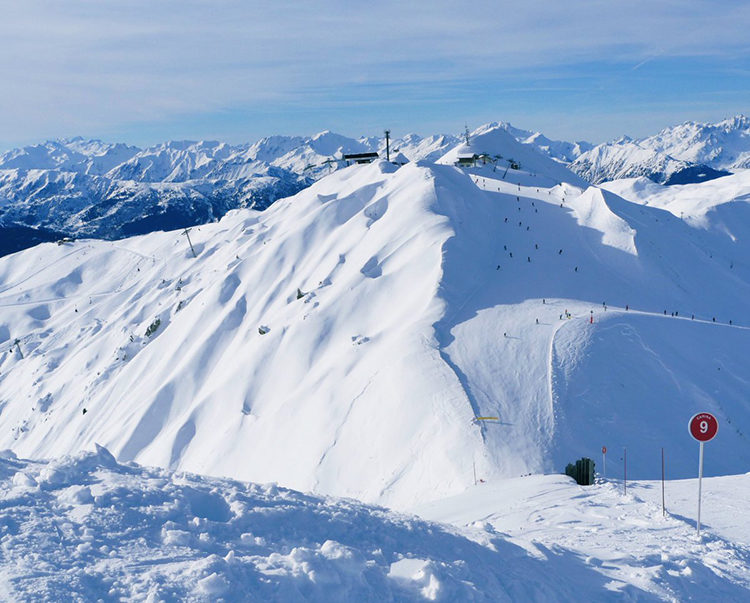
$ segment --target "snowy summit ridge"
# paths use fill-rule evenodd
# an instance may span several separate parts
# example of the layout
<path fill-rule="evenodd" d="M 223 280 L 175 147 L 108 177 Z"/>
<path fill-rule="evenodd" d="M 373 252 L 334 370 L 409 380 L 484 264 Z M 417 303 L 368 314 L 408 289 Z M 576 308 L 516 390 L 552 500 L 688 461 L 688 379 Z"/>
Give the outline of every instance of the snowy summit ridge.
<path fill-rule="evenodd" d="M 741 114 L 714 124 L 690 122 L 664 129 L 656 135 L 636 140 L 625 137 L 615 141 L 599 145 L 577 157 L 571 166 L 574 171 L 593 183 L 625 178 L 644 176 L 658 183 L 677 184 L 706 181 L 742 169 L 750 168 L 750 120 Z"/>

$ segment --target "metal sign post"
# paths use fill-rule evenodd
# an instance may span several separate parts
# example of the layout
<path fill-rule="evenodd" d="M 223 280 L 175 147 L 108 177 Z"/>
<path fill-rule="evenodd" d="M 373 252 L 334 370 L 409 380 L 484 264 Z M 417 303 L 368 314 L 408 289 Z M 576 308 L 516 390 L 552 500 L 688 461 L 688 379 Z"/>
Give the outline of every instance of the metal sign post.
<path fill-rule="evenodd" d="M 665 504 L 665 464 L 664 453 L 664 449 L 662 446 L 661 451 L 661 457 L 662 479 L 662 499 L 663 517 L 667 516 L 666 515 Z"/>
<path fill-rule="evenodd" d="M 702 482 L 704 451 L 704 443 L 714 438 L 718 431 L 718 421 L 712 414 L 705 412 L 694 415 L 689 422 L 689 432 L 693 438 L 699 442 L 699 470 L 698 493 L 697 535 L 700 539 Z"/>

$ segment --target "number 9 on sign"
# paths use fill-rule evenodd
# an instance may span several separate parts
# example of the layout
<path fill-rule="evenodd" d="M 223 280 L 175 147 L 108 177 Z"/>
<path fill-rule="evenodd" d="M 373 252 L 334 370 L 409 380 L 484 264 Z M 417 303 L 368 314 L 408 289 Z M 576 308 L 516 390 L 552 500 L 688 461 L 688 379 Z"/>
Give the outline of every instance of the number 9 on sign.
<path fill-rule="evenodd" d="M 689 425 L 689 432 L 694 439 L 700 442 L 705 442 L 709 441 L 715 437 L 718 431 L 718 421 L 712 414 L 705 412 L 694 415 L 690 420 Z"/>

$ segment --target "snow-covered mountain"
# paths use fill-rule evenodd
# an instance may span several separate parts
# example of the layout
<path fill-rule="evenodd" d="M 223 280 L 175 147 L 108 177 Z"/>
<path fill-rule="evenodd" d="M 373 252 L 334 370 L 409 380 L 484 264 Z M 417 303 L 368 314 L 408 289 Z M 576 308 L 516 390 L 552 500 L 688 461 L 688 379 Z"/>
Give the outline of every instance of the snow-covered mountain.
<path fill-rule="evenodd" d="M 750 119 L 740 115 L 714 124 L 687 122 L 677 126 L 666 128 L 656 135 L 636 140 L 626 137 L 597 146 L 576 158 L 570 166 L 577 173 L 591 182 L 596 183 L 618 179 L 644 176 L 658 183 L 679 184 L 706 181 L 736 170 L 750 167 Z"/>
<path fill-rule="evenodd" d="M 344 153 L 377 152 L 386 156 L 385 137 L 352 139 L 326 131 L 310 137 L 272 136 L 253 143 L 234 146 L 218 142 L 173 141 L 142 149 L 132 146 L 79 138 L 53 141 L 13 150 L 0 155 L 0 255 L 64 237 L 90 237 L 110 239 L 216 221 L 231 209 L 247 207 L 262 210 L 279 198 L 292 195 L 324 175 L 345 165 L 339 160 Z M 461 141 L 457 136 L 437 135 L 426 137 L 410 134 L 390 141 L 393 157 L 401 157 L 401 161 L 436 160 Z M 496 125 L 524 136 L 531 134 L 503 123 Z M 477 133 L 491 129 L 491 124 L 480 128 Z M 548 147 L 538 147 L 545 154 Z"/>
<path fill-rule="evenodd" d="M 272 136 L 250 144 L 234 146 L 217 142 L 170 142 L 143 149 L 131 146 L 78 138 L 48 142 L 6 152 L 0 158 L 0 254 L 10 253 L 38 243 L 68 236 L 112 239 L 159 230 L 164 230 L 215 221 L 232 209 L 247 207 L 262 210 L 279 198 L 289 196 L 308 186 L 316 179 L 344 165 L 331 159 L 346 153 L 380 150 L 385 155 L 385 140 L 380 138 L 354 140 L 328 131 L 309 137 Z M 436 136 L 423 139 L 415 134 L 391 142 L 395 153 L 400 151 L 412 160 L 440 156 L 457 141 L 452 137 Z"/>
<path fill-rule="evenodd" d="M 238 209 L 190 231 L 155 232 L 114 241 L 83 240 L 44 244 L 0 258 L 0 451 L 0 469 L 3 554 L 1 599 L 172 598 L 203 601 L 232 598 L 335 600 L 702 599 L 741 600 L 750 587 L 745 475 L 704 479 L 704 542 L 694 538 L 695 482 L 697 454 L 685 424 L 696 411 L 711 411 L 722 427 L 706 448 L 704 471 L 709 477 L 750 471 L 748 376 L 750 372 L 750 170 L 704 183 L 666 188 L 642 177 L 595 187 L 499 126 L 471 133 L 470 140 L 410 139 L 434 161 L 329 167 L 305 168 L 342 142 L 329 132 L 302 146 L 281 137 L 247 149 L 231 165 L 219 144 L 158 147 L 124 162 L 144 189 L 192 186 L 232 169 L 247 176 L 251 162 L 277 170 L 319 171 L 309 187 L 262 210 Z M 607 445 L 606 481 L 584 489 L 556 472 L 583 455 L 598 460 L 602 445 Z M 662 448 L 666 454 L 666 513 L 655 482 L 621 484 L 626 449 L 628 480 L 660 477 Z M 90 181 L 110 176 L 46 168 L 38 175 L 67 174 Z M 438 525 L 361 502 L 374 502 L 449 525 Z M 55 152 L 58 161 L 89 165 L 70 154 Z M 378 140 L 361 140 L 358 149 L 380 148 Z M 255 482 L 186 475 L 188 471 Z"/>
<path fill-rule="evenodd" d="M 504 129 L 520 142 L 532 147 L 537 151 L 564 164 L 568 164 L 572 162 L 576 159 L 583 153 L 593 148 L 594 144 L 584 141 L 569 142 L 549 139 L 540 132 L 535 132 L 518 128 L 507 122 L 492 122 L 479 129 L 486 130 L 497 127 Z"/>
<path fill-rule="evenodd" d="M 566 183 L 579 187 L 588 187 L 587 182 L 560 163 L 540 153 L 532 146 L 516 139 L 504 124 L 489 124 L 478 129 L 471 134 L 468 144 L 464 142 L 455 146 L 435 162 L 444 165 L 453 165 L 462 157 L 477 156 L 477 163 L 489 164 L 492 168 L 492 176 L 504 180 L 512 181 L 518 184 L 538 185 L 548 188 L 559 184 Z"/>
<path fill-rule="evenodd" d="M 142 149 L 132 146 L 79 138 L 53 141 L 9 151 L 0 156 L 0 248 L 0 255 L 64 236 L 114 239 L 155 230 L 188 226 L 217 220 L 229 210 L 244 207 L 264 209 L 279 198 L 289 196 L 345 164 L 339 160 L 344 153 L 376 151 L 384 157 L 386 145 L 384 136 L 349 138 L 327 131 L 311 136 L 272 136 L 250 144 L 233 145 L 207 141 L 173 141 Z M 540 133 L 518 128 L 507 122 L 495 122 L 479 127 L 471 136 L 502 128 L 523 145 L 524 153 L 534 151 L 570 167 L 585 180 L 596 183 L 622 178 L 645 176 L 659 183 L 676 184 L 709 180 L 748 165 L 750 154 L 750 129 L 747 118 L 740 116 L 715 124 L 698 124 L 690 122 L 641 140 L 623 139 L 594 147 L 589 143 L 551 140 Z M 463 135 L 435 135 L 426 137 L 411 134 L 390 140 L 392 153 L 410 161 L 436 161 L 465 140 Z"/>
<path fill-rule="evenodd" d="M 670 155 L 681 160 L 697 164 L 703 164 L 719 170 L 733 171 L 739 169 L 750 168 L 750 120 L 742 114 L 713 124 L 709 123 L 686 122 L 677 126 L 666 128 L 656 135 L 640 140 L 642 146 Z"/>
<path fill-rule="evenodd" d="M 691 183 L 705 181 L 726 175 L 730 172 L 716 170 L 705 165 L 700 165 L 677 159 L 665 153 L 644 146 L 639 142 L 624 138 L 615 142 L 597 146 L 577 158 L 570 166 L 572 170 L 592 183 L 598 183 L 628 178 L 644 177 L 655 182 L 666 185 Z"/>
<path fill-rule="evenodd" d="M 631 477 L 656 477 L 655 451 L 664 445 L 672 456 L 671 477 L 694 475 L 693 444 L 684 432 L 688 416 L 700 410 L 712 410 L 726 427 L 712 449 L 709 475 L 747 471 L 750 418 L 746 381 L 750 343 L 745 301 L 750 294 L 750 253 L 747 215 L 750 175 L 738 174 L 724 201 L 684 209 L 686 219 L 596 188 L 586 188 L 560 164 L 534 153 L 499 128 L 473 137 L 473 150 L 513 157 L 519 164 L 504 171 L 490 163 L 461 170 L 451 165 L 411 163 L 401 168 L 382 162 L 339 170 L 263 212 L 239 210 L 190 232 L 191 240 L 177 232 L 155 233 L 116 242 L 84 241 L 62 245 L 46 244 L 0 259 L 0 402 L 0 445 L 27 457 L 53 456 L 103 443 L 120 459 L 289 486 L 403 507 L 463 490 L 476 476 L 489 479 L 562 469 L 571 459 L 594 455 L 604 443 L 615 451 L 627 447 Z M 619 471 L 616 457 L 607 468 Z"/>

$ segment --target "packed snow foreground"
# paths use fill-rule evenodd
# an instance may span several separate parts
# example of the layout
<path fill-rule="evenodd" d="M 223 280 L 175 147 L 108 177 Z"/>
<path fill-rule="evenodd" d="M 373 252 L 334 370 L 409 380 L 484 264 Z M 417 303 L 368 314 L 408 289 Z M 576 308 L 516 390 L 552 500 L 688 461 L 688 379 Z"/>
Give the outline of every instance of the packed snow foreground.
<path fill-rule="evenodd" d="M 750 587 L 750 533 L 746 522 L 739 532 L 731 501 L 750 494 L 750 475 L 733 478 L 711 478 L 706 491 L 715 498 L 708 520 L 718 527 L 701 543 L 695 539 L 693 527 L 678 515 L 662 517 L 661 508 L 651 500 L 655 484 L 640 483 L 625 497 L 611 484 L 583 488 L 560 476 L 537 476 L 507 480 L 417 509 L 422 516 L 456 524 L 455 528 L 346 499 L 323 498 L 271 485 L 257 485 L 117 463 L 106 448 L 46 463 L 21 460 L 7 452 L 0 456 L 0 539 L 3 561 L 0 571 L 0 596 L 4 600 L 143 600 L 238 601 L 249 600 L 376 601 L 399 600 L 491 601 L 614 600 L 743 600 Z M 675 500 L 683 513 L 687 488 L 675 484 Z"/>
<path fill-rule="evenodd" d="M 654 483 L 636 484 L 635 493 L 623 497 L 611 483 L 584 489 L 559 476 L 537 476 L 506 481 L 417 509 L 424 516 L 458 524 L 453 528 L 344 499 L 323 498 L 269 485 L 257 485 L 117 463 L 109 452 L 99 447 L 95 453 L 85 453 L 48 463 L 24 461 L 7 452 L 0 459 L 2 569 L 0 573 L 0 595 L 5 600 L 119 599 L 158 600 L 492 600 L 548 600 L 695 599 L 742 600 L 749 589 L 750 535 L 746 523 L 739 533 L 730 500 L 750 494 L 750 476 L 711 479 L 707 490 L 715 499 L 708 519 L 718 527 L 703 543 L 696 541 L 692 527 L 678 515 L 663 517 L 660 507 L 651 501 Z M 675 486 L 677 504 L 684 508 L 687 488 Z"/>
<path fill-rule="evenodd" d="M 748 378 L 750 371 L 750 252 L 747 233 L 750 175 L 747 171 L 699 185 L 670 188 L 666 196 L 641 196 L 646 185 L 624 184 L 619 194 L 594 187 L 498 128 L 482 132 L 435 164 L 415 163 L 400 168 L 384 162 L 340 170 L 263 212 L 239 210 L 210 225 L 112 242 L 87 240 L 43 245 L 0 259 L 0 445 L 22 458 L 53 458 L 105 446 L 120 464 L 97 469 L 102 483 L 120 483 L 138 493 L 150 478 L 178 498 L 170 472 L 137 468 L 134 463 L 263 483 L 420 512 L 432 501 L 468 492 L 472 518 L 494 535 L 492 515 L 511 499 L 524 506 L 550 492 L 568 498 L 572 515 L 579 512 L 578 498 L 590 497 L 590 518 L 579 525 L 584 532 L 595 530 L 639 560 L 608 561 L 599 553 L 606 540 L 570 539 L 555 550 L 554 529 L 513 549 L 505 539 L 481 541 L 474 557 L 392 546 L 324 538 L 278 540 L 271 548 L 284 557 L 295 547 L 310 548 L 324 566 L 342 545 L 360 550 L 359 569 L 373 563 L 376 583 L 353 587 L 337 568 L 341 597 L 431 597 L 498 598 L 495 582 L 513 599 L 524 595 L 499 576 L 497 565 L 519 563 L 519 576 L 536 576 L 528 594 L 545 599 L 547 563 L 527 574 L 539 559 L 556 559 L 562 568 L 552 583 L 562 598 L 574 598 L 588 579 L 595 595 L 679 597 L 716 582 L 728 597 L 747 587 L 747 542 L 723 534 L 716 564 L 707 560 L 705 544 L 688 547 L 691 515 L 668 517 L 669 559 L 685 548 L 687 567 L 662 560 L 663 572 L 643 570 L 639 530 L 662 518 L 643 499 L 621 498 L 609 484 L 582 491 L 565 478 L 537 474 L 561 472 L 567 463 L 609 446 L 608 474 L 620 475 L 625 447 L 630 478 L 655 480 L 660 474 L 660 450 L 665 448 L 670 479 L 694 477 L 697 452 L 685 426 L 694 412 L 711 411 L 722 425 L 719 437 L 707 446 L 706 475 L 742 474 L 750 468 Z M 13 488 L 30 488 L 17 513 L 60 514 L 64 504 L 40 476 L 45 466 L 9 457 L 5 469 Z M 190 559 L 171 550 L 165 554 L 185 578 L 180 588 L 192 589 L 198 575 L 217 584 L 234 584 L 230 570 L 193 571 Z M 197 546 L 184 512 L 143 517 L 144 530 L 186 531 L 182 546 Z M 261 488 L 194 477 L 207 488 L 242 492 L 249 510 Z M 230 506 L 220 520 L 192 511 L 194 517 L 253 531 Z M 83 475 L 67 484 L 92 491 L 71 506 L 96 505 L 96 490 Z M 538 493 L 514 500 L 510 478 L 520 479 Z M 479 157 L 474 167 L 454 168 L 458 151 Z M 693 187 L 720 187 L 711 204 Z M 96 465 L 101 455 L 55 462 Z M 465 516 L 441 513 L 434 518 L 465 525 Z M 620 506 L 635 518 L 618 532 Z M 301 596 L 325 598 L 326 587 L 313 586 Z M 7 504 L 7 526 L 22 526 Z M 266 560 L 243 565 L 263 574 Z M 314 499 L 288 492 L 302 507 Z M 142 550 L 179 543 L 148 541 Z M 436 572 L 436 562 L 465 564 Z M 217 567 L 231 550 L 215 549 Z M 123 502 L 119 522 L 133 519 Z M 314 502 L 335 509 L 352 502 Z M 17 539 L 3 550 L 25 550 Z M 482 497 L 495 492 L 486 508 Z"/>

